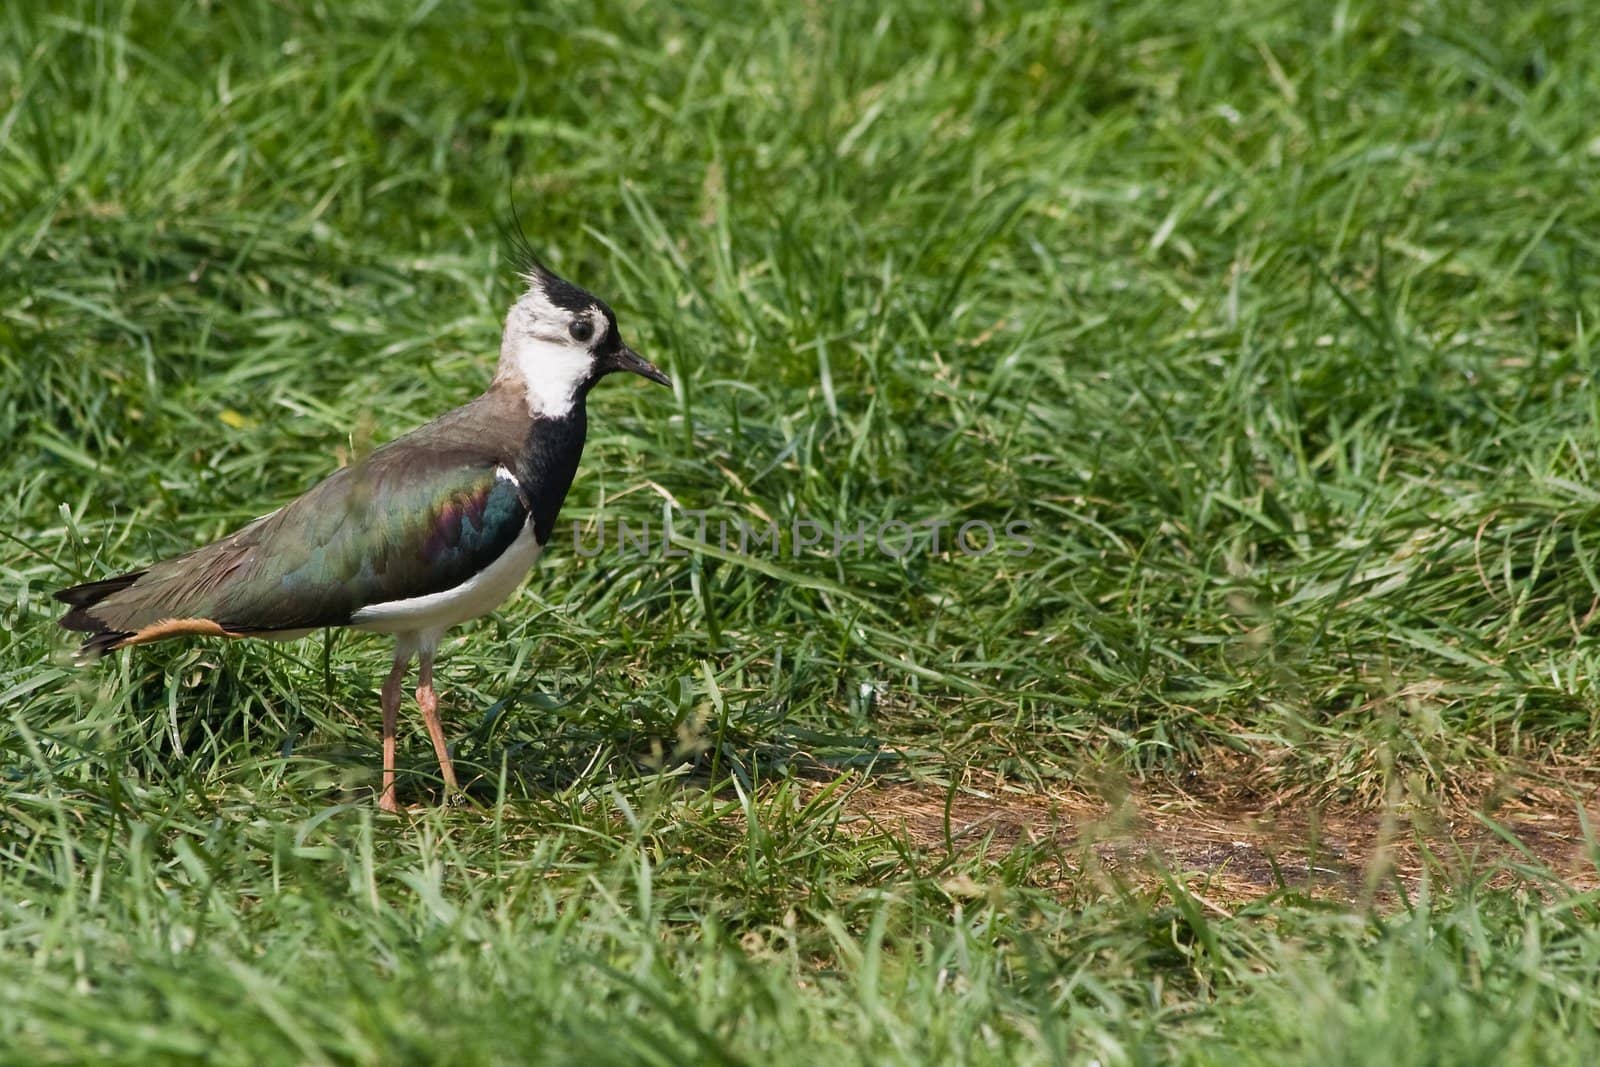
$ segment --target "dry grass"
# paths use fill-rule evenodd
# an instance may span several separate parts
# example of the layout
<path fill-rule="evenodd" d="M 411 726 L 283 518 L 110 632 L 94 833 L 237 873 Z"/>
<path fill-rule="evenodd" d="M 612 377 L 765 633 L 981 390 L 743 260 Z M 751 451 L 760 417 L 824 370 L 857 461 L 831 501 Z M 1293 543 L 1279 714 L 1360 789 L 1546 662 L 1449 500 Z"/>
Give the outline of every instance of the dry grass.
<path fill-rule="evenodd" d="M 914 782 L 863 782 L 847 794 L 845 825 L 862 832 L 895 834 L 920 850 L 952 850 L 963 858 L 994 859 L 1020 846 L 1057 851 L 1063 860 L 1055 875 L 1057 888 L 1077 887 L 1086 876 L 1108 887 L 1157 886 L 1168 874 L 1180 876 L 1203 899 L 1238 906 L 1287 892 L 1344 904 L 1393 907 L 1421 891 L 1425 882 L 1483 880 L 1497 887 L 1557 881 L 1578 892 L 1600 888 L 1593 826 L 1600 811 L 1600 786 L 1592 769 L 1552 763 L 1482 780 L 1475 791 L 1443 799 L 1399 793 L 1380 806 L 1334 799 L 1307 805 L 1293 789 L 1274 791 L 1266 764 L 1240 759 L 1209 773 L 1136 785 L 1112 781 L 1028 790 L 989 774 L 972 771 L 957 789 Z"/>

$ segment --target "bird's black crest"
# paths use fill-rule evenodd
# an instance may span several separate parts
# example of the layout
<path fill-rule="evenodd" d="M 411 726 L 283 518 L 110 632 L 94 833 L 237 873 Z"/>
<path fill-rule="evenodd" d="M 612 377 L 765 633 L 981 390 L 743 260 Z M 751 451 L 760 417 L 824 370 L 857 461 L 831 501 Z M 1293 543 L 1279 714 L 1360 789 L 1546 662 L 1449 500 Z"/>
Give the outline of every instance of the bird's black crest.
<path fill-rule="evenodd" d="M 536 282 L 547 299 L 556 306 L 575 313 L 597 306 L 604 307 L 609 318 L 611 312 L 597 297 L 578 286 L 560 277 L 547 267 L 534 250 L 523 228 L 513 195 L 509 197 L 512 221 L 510 227 L 504 227 L 506 236 L 512 247 L 512 257 L 520 274 L 532 282 Z"/>
<path fill-rule="evenodd" d="M 554 305 L 570 312 L 579 313 L 596 306 L 603 306 L 599 299 L 581 288 L 563 279 L 546 269 L 542 268 L 536 276 L 544 296 Z"/>

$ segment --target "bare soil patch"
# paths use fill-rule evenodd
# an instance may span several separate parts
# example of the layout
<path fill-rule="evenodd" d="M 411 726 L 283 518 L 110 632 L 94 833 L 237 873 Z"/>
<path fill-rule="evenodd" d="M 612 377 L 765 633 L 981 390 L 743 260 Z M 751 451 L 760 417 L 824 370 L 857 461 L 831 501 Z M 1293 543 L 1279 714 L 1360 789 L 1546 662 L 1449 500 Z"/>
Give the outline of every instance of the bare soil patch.
<path fill-rule="evenodd" d="M 1476 879 L 1495 885 L 1524 884 L 1539 891 L 1600 889 L 1600 781 L 1584 770 L 1544 766 L 1501 775 L 1449 801 L 1398 795 L 1378 806 L 1334 801 L 1315 803 L 1272 793 L 1269 767 L 1239 764 L 1206 777 L 1154 784 L 1078 783 L 1040 790 L 982 775 L 969 776 L 953 789 L 936 783 L 864 781 L 845 798 L 845 828 L 898 834 L 920 849 L 998 858 L 1021 846 L 1041 849 L 1056 860 L 1038 865 L 1041 880 L 1065 891 L 1089 878 L 1114 886 L 1156 885 L 1165 871 L 1182 879 L 1193 895 L 1221 911 L 1284 892 L 1347 904 L 1390 906 L 1429 880 L 1436 886 Z"/>

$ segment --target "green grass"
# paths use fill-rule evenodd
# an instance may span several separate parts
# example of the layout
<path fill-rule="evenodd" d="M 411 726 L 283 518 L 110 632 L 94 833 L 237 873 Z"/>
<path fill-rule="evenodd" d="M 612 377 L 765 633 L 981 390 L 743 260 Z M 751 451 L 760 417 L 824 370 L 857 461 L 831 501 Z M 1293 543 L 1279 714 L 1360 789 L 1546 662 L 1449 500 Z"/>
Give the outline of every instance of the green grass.
<path fill-rule="evenodd" d="M 1513 766 L 1583 760 L 1597 742 L 1590 624 L 1600 600 L 1595 323 L 1600 11 L 1578 0 L 1408 2 L 723 4 L 688 4 L 80 3 L 5 5 L 0 29 L 0 1009 L 0 1061 L 47 1062 L 1595 1063 L 1600 1054 L 1598 902 L 1530 858 L 1518 880 L 1434 875 L 1390 908 L 1333 905 L 1293 886 L 1217 914 L 1174 877 L 1107 882 L 1065 870 L 1058 846 L 953 852 L 856 819 L 852 792 L 880 781 L 920 781 L 936 799 L 991 773 L 1033 793 L 1116 778 L 1186 781 L 1227 758 L 1262 768 L 1262 793 L 1369 807 L 1454 796 Z M 675 393 L 609 380 L 592 396 L 589 447 L 562 521 L 714 519 L 1029 523 L 1031 555 L 883 554 L 580 556 L 567 529 L 520 597 L 444 645 L 445 714 L 480 805 L 394 821 L 372 812 L 382 640 L 328 634 L 290 645 L 180 642 L 73 668 L 48 593 L 218 536 L 303 490 L 345 458 L 470 398 L 487 382 L 514 280 L 501 233 L 512 192 L 547 259 L 612 302 L 632 343 L 675 376 Z M 401 793 L 428 801 L 433 757 L 408 711 Z"/>

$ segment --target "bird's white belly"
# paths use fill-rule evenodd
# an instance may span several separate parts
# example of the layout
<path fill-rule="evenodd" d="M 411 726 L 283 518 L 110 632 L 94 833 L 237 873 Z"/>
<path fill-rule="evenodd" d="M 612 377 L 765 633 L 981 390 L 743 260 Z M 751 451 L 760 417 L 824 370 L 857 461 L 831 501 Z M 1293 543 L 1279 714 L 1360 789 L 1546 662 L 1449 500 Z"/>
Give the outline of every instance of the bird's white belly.
<path fill-rule="evenodd" d="M 542 552 L 531 523 L 526 524 L 513 544 L 487 567 L 459 586 L 424 596 L 369 605 L 358 610 L 352 617 L 350 626 L 374 633 L 409 634 L 427 631 L 437 632 L 488 613 L 504 602 L 520 585 Z"/>

